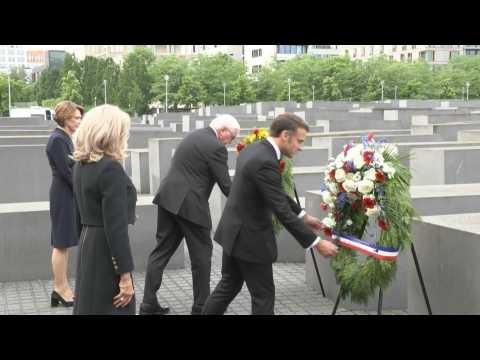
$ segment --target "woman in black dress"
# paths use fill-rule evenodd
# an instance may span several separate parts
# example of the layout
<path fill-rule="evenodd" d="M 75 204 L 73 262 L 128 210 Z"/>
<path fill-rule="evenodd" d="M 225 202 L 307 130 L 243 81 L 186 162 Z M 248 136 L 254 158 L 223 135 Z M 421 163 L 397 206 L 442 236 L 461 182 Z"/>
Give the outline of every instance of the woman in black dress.
<path fill-rule="evenodd" d="M 136 190 L 123 168 L 120 162 L 124 157 L 130 125 L 130 117 L 116 106 L 102 105 L 91 110 L 87 113 L 74 138 L 75 148 L 74 157 L 76 161 L 73 172 L 74 206 L 77 233 L 80 239 L 76 279 L 74 314 L 98 315 L 113 314 L 135 315 L 135 301 L 133 284 L 131 273 L 134 267 L 133 258 L 129 242 L 128 224 L 133 224 L 135 220 Z"/>
<path fill-rule="evenodd" d="M 51 244 L 53 248 L 51 260 L 54 280 L 53 291 L 51 295 L 51 305 L 56 306 L 60 303 L 66 306 L 73 306 L 73 294 L 67 279 L 68 257 L 68 248 L 78 245 L 78 239 L 74 232 L 73 219 L 73 205 L 72 172 L 74 162 L 71 157 L 73 152 L 73 145 L 71 137 L 79 125 L 83 115 L 84 108 L 70 101 L 62 101 L 55 107 L 55 120 L 58 125 L 53 131 L 46 146 L 46 152 L 52 172 L 52 181 L 49 194 L 50 204 L 51 232 Z"/>

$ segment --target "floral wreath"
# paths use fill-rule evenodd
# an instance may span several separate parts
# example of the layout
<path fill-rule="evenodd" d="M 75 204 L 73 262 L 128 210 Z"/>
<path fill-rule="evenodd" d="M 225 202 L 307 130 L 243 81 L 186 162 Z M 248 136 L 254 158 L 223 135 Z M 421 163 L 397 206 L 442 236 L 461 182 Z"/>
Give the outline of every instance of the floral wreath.
<path fill-rule="evenodd" d="M 375 140 L 372 133 L 362 137 L 362 144 L 355 145 L 351 143 L 344 146 L 342 152 L 335 158 L 329 159 L 322 189 L 322 202 L 319 206 L 324 210 L 328 210 L 328 216 L 322 220 L 323 232 L 334 239 L 340 247 L 338 254 L 331 260 L 331 265 L 341 289 L 340 298 L 344 299 L 350 295 L 352 302 L 365 303 L 378 287 L 385 289 L 391 282 L 396 272 L 396 259 L 401 251 L 411 243 L 410 225 L 413 217 L 416 217 L 411 201 L 409 186 L 411 175 L 408 169 L 402 164 L 396 146 Z M 366 233 L 367 227 L 378 227 L 381 231 L 379 238 L 375 244 L 361 239 Z M 358 260 L 356 251 L 368 255 L 364 262 Z"/>
<path fill-rule="evenodd" d="M 282 184 L 283 189 L 290 197 L 294 198 L 294 180 L 292 171 L 293 163 L 291 159 L 287 157 L 283 158 L 283 155 L 282 158 L 279 162 L 279 170 L 281 174 Z M 237 154 L 250 144 L 259 141 L 266 139 L 269 134 L 268 128 L 255 128 L 252 132 L 244 137 L 236 146 Z M 283 226 L 275 216 L 274 214 L 272 219 L 275 235 L 278 235 L 283 228 Z"/>

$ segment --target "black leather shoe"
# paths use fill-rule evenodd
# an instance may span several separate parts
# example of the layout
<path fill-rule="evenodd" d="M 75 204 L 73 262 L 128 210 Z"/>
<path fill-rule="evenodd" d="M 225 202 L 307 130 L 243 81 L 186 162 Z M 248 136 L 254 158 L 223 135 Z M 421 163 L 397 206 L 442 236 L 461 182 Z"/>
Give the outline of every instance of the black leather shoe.
<path fill-rule="evenodd" d="M 74 305 L 74 301 L 67 301 L 59 294 L 55 291 L 52 291 L 51 298 L 51 306 L 53 307 L 57 307 L 60 303 L 64 306 L 67 307 L 71 307 Z"/>
<path fill-rule="evenodd" d="M 159 305 L 153 305 L 145 303 L 142 302 L 140 306 L 139 315 L 164 315 L 168 313 L 169 313 L 170 309 L 167 307 L 162 307 Z"/>

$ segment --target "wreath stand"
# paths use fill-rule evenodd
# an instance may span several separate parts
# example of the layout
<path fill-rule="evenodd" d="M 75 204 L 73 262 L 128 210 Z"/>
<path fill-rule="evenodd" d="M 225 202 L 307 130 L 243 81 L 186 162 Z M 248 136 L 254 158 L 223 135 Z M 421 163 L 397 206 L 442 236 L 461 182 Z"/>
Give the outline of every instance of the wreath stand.
<path fill-rule="evenodd" d="M 425 286 L 421 272 L 418 260 L 415 249 L 412 242 L 410 249 L 415 263 L 415 265 L 421 286 L 426 305 L 428 310 L 428 315 L 432 315 L 430 304 Z M 383 292 L 382 288 L 379 288 L 378 300 L 377 315 L 382 315 L 382 310 Z M 343 288 L 340 288 L 332 313 L 332 315 L 335 315 L 341 298 Z"/>
<path fill-rule="evenodd" d="M 324 297 L 326 297 L 325 291 L 324 290 L 323 285 L 319 271 L 315 256 L 313 248 L 310 248 L 310 251 L 315 269 L 317 278 L 321 289 L 322 295 Z M 297 204 L 301 207 L 295 184 L 294 183 L 293 188 Z"/>

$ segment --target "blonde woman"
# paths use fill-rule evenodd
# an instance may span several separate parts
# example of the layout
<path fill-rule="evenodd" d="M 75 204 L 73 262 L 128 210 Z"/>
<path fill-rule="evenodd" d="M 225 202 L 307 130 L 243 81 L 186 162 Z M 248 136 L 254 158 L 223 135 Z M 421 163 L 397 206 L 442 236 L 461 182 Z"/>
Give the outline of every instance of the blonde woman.
<path fill-rule="evenodd" d="M 134 267 L 128 232 L 128 224 L 133 224 L 135 219 L 136 191 L 120 162 L 124 157 L 130 126 L 130 117 L 114 105 L 102 105 L 91 110 L 86 114 L 74 137 L 75 150 L 74 157 L 77 162 L 74 167 L 73 176 L 74 202 L 77 233 L 80 238 L 75 291 L 75 302 L 73 314 L 116 314 L 135 315 L 134 289 L 131 273 Z"/>
<path fill-rule="evenodd" d="M 84 108 L 70 101 L 62 101 L 55 107 L 55 120 L 58 126 L 53 130 L 46 147 L 46 152 L 52 172 L 52 181 L 49 194 L 51 227 L 51 245 L 53 249 L 51 258 L 53 275 L 53 290 L 51 294 L 51 306 L 55 307 L 61 304 L 68 307 L 73 306 L 73 293 L 69 285 L 67 277 L 68 259 L 68 248 L 78 245 L 78 239 L 74 231 L 73 208 L 72 170 L 74 162 L 71 158 L 73 150 L 72 136 L 80 124 L 84 112 Z"/>

